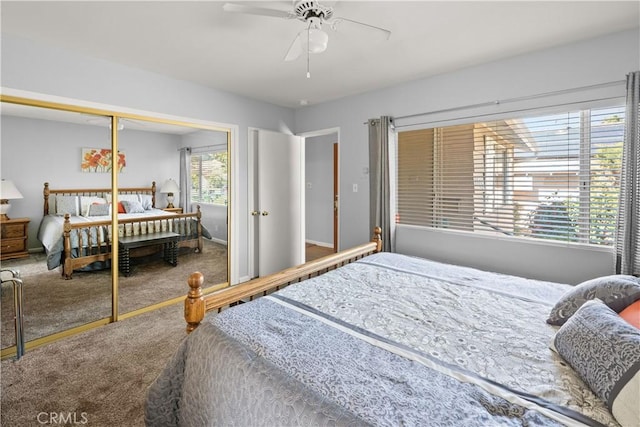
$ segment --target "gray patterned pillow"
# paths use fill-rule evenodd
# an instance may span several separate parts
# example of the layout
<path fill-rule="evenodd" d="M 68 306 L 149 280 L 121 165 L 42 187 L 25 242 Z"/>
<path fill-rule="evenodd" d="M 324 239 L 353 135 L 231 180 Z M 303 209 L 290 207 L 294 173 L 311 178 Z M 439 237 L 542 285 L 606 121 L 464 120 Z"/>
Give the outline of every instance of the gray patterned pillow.
<path fill-rule="evenodd" d="M 583 304 L 576 312 L 558 331 L 554 340 L 556 350 L 577 372 L 596 395 L 606 402 L 616 420 L 623 426 L 640 426 L 640 405 L 638 399 L 640 387 L 640 330 L 629 324 L 600 300 L 594 299 Z"/>
<path fill-rule="evenodd" d="M 88 216 L 107 216 L 111 213 L 110 212 L 111 205 L 106 203 L 95 203 L 91 205 L 90 205 L 88 209 Z"/>
<path fill-rule="evenodd" d="M 126 213 L 143 213 L 146 211 L 145 210 L 142 205 L 139 201 L 131 201 L 123 200 L 122 203 L 125 209 Z"/>
<path fill-rule="evenodd" d="M 618 313 L 632 303 L 640 299 L 640 278 L 628 275 L 610 275 L 589 280 L 577 285 L 561 297 L 552 309 L 547 322 L 552 325 L 561 326 L 587 301 L 598 298 L 613 310 Z"/>
<path fill-rule="evenodd" d="M 56 215 L 64 215 L 68 213 L 73 216 L 77 216 L 79 211 L 78 210 L 78 196 L 60 195 L 56 195 Z"/>

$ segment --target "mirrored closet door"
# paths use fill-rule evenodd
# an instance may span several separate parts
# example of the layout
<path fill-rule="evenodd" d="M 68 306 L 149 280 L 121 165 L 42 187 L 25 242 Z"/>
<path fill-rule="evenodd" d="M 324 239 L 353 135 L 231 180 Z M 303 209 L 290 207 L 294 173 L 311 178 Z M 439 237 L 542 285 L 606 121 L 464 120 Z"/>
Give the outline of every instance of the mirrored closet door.
<path fill-rule="evenodd" d="M 183 298 L 188 290 L 187 279 L 192 272 L 199 271 L 205 276 L 208 286 L 228 283 L 228 171 L 228 132 L 206 129 L 187 123 L 162 123 L 138 119 L 120 118 L 118 148 L 126 157 L 126 172 L 118 177 L 119 188 L 123 189 L 142 181 L 154 182 L 156 186 L 155 200 L 151 210 L 138 214 L 134 212 L 119 216 L 124 223 L 119 246 L 121 259 L 118 286 L 119 313 L 125 314 L 166 301 Z M 152 212 L 155 219 L 148 221 L 143 220 Z M 120 199 L 132 197 L 121 193 Z M 125 217 L 136 221 L 129 224 Z"/>
<path fill-rule="evenodd" d="M 2 219 L 2 268 L 18 271 L 23 280 L 24 337 L 28 348 L 183 300 L 188 290 L 187 277 L 196 269 L 205 275 L 208 292 L 229 285 L 229 246 L 230 178 L 229 155 L 230 131 L 213 125 L 119 113 L 2 96 L 2 179 L 19 191 L 19 197 L 2 187 L 13 208 Z M 2 285 L 2 357 L 15 353 L 13 287 L 8 283 Z M 23 240 L 22 250 L 13 253 L 8 249 L 14 238 Z"/>
<path fill-rule="evenodd" d="M 72 280 L 66 280 L 61 273 L 64 251 L 63 239 L 65 214 L 69 214 L 69 223 L 85 221 L 88 217 L 86 204 L 81 204 L 77 194 L 64 189 L 110 189 L 111 182 L 109 173 L 87 173 L 86 165 L 91 162 L 89 150 L 111 147 L 111 138 L 108 118 L 90 114 L 49 109 L 33 106 L 3 103 L 1 121 L 2 179 L 13 184 L 18 193 L 10 202 L 11 208 L 0 224 L 2 228 L 2 269 L 10 269 L 19 272 L 23 282 L 23 310 L 24 338 L 27 342 L 33 341 L 111 317 L 112 273 L 107 263 L 93 267 L 93 271 L 77 271 Z M 15 345 L 13 288 L 9 282 L 2 285 L 2 349 Z"/>

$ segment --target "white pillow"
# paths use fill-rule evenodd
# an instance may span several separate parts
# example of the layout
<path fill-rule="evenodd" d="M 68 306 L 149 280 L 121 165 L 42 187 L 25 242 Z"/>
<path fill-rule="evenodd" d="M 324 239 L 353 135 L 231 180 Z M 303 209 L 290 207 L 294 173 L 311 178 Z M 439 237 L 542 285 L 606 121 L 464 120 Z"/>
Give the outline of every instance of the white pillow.
<path fill-rule="evenodd" d="M 78 196 L 64 195 L 56 195 L 56 215 L 64 216 L 68 212 L 71 216 L 77 216 L 79 211 L 78 204 Z"/>
<path fill-rule="evenodd" d="M 92 196 L 80 196 L 80 208 L 82 216 L 89 216 L 89 210 L 90 206 L 94 203 L 107 204 L 107 202 L 104 198 L 100 197 Z"/>
<path fill-rule="evenodd" d="M 143 194 L 139 194 L 139 198 L 142 206 L 144 210 L 149 210 L 153 208 L 152 200 L 152 196 L 151 195 Z"/>

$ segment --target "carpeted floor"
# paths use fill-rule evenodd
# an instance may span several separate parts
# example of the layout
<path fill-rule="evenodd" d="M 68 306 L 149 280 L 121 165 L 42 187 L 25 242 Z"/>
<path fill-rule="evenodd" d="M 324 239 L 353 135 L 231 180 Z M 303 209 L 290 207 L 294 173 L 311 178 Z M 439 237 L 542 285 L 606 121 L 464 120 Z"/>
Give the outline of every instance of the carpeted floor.
<path fill-rule="evenodd" d="M 44 255 L 25 260 L 3 261 L 2 268 L 15 268 L 19 270 L 24 281 L 24 308 L 25 340 L 28 341 L 103 318 L 109 318 L 111 311 L 111 274 L 109 270 L 86 272 L 74 272 L 72 280 L 63 280 L 58 270 L 47 270 Z M 188 291 L 187 278 L 195 270 L 203 273 L 208 286 L 227 281 L 227 251 L 225 246 L 205 240 L 202 255 L 186 248 L 178 258 L 178 266 L 174 267 L 166 263 L 158 255 L 135 261 L 133 273 L 130 277 L 119 276 L 119 312 L 122 314 L 176 297 L 185 296 Z M 1 308 L 2 332 L 1 337 L 2 349 L 15 343 L 13 328 L 13 304 L 12 287 L 2 286 Z"/>
<path fill-rule="evenodd" d="M 95 426 L 144 426 L 143 407 L 146 389 L 160 373 L 186 334 L 182 302 L 170 306 L 101 327 L 30 350 L 20 360 L 8 359 L 1 362 L 0 373 L 0 416 L 1 426 L 80 425 Z M 160 267 L 151 263 L 147 268 L 153 269 Z M 188 269 L 186 260 L 181 264 Z"/>
<path fill-rule="evenodd" d="M 1 396 L 0 417 L 2 426 L 79 425 L 96 426 L 144 426 L 143 405 L 146 389 L 160 372 L 186 334 L 181 303 L 104 326 L 28 351 L 20 360 L 10 359 L 1 362 Z M 69 422 L 61 423 L 62 418 Z"/>

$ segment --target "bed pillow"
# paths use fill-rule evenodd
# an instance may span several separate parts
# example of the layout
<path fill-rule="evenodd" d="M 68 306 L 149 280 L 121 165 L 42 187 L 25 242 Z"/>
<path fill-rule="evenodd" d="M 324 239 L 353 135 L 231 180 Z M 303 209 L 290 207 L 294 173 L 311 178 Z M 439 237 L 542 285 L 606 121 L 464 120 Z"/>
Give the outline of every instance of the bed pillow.
<path fill-rule="evenodd" d="M 146 211 L 145 210 L 139 201 L 127 201 L 125 200 L 121 202 L 123 206 L 126 213 L 143 213 Z"/>
<path fill-rule="evenodd" d="M 104 203 L 94 203 L 89 206 L 87 217 L 88 216 L 90 217 L 95 216 L 106 216 L 110 215 L 110 204 Z"/>
<path fill-rule="evenodd" d="M 142 206 L 144 210 L 150 210 L 153 208 L 152 197 L 151 195 L 143 194 L 139 194 L 139 199 Z"/>
<path fill-rule="evenodd" d="M 566 322 L 586 301 L 597 298 L 601 300 L 614 311 L 618 313 L 634 302 L 640 299 L 640 278 L 628 275 L 610 275 L 589 280 L 577 285 L 567 292 L 560 298 L 551 311 L 547 323 L 553 325 L 560 326 Z"/>
<path fill-rule="evenodd" d="M 105 199 L 101 197 L 91 196 L 80 196 L 80 211 L 82 216 L 89 216 L 89 210 L 91 205 L 95 203 L 105 204 L 107 203 Z"/>
<path fill-rule="evenodd" d="M 139 194 L 118 194 L 118 200 L 119 202 L 126 201 L 140 201 L 138 195 Z M 112 194 L 108 192 L 105 196 L 108 203 L 112 203 Z"/>
<path fill-rule="evenodd" d="M 56 195 L 56 215 L 64 215 L 68 213 L 73 216 L 77 216 L 79 212 L 78 205 L 78 196 Z"/>
<path fill-rule="evenodd" d="M 557 351 L 573 368 L 589 386 L 593 392 L 605 402 L 618 422 L 623 426 L 640 426 L 640 406 L 638 402 L 638 392 L 640 388 L 640 330 L 630 325 L 600 300 L 595 299 L 585 302 L 568 321 L 560 328 L 555 337 L 554 344 Z"/>
<path fill-rule="evenodd" d="M 640 300 L 639 300 L 629 306 L 619 313 L 620 317 L 621 317 L 630 324 L 640 329 Z"/>

